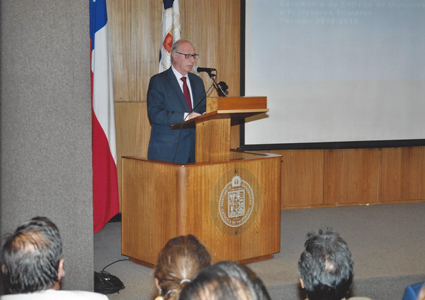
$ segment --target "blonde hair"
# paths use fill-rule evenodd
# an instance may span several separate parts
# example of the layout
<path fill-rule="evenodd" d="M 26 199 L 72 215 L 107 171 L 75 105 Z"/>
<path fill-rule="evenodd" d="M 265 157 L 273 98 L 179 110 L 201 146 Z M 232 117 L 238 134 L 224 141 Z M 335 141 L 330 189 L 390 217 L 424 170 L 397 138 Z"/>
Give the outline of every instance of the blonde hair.
<path fill-rule="evenodd" d="M 154 273 L 154 277 L 157 279 L 160 292 L 164 299 L 178 299 L 181 289 L 185 286 L 203 269 L 211 265 L 211 256 L 207 250 L 198 240 L 194 235 L 187 235 L 170 239 L 158 255 L 157 264 Z"/>

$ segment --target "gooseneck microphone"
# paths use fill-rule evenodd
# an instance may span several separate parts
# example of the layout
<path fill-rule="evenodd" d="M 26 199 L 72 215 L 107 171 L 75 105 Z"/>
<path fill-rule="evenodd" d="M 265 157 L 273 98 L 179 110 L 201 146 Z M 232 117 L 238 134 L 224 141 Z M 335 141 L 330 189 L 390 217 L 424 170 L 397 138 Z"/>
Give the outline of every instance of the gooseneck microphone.
<path fill-rule="evenodd" d="M 224 85 L 222 84 L 218 84 L 215 78 L 217 75 L 217 70 L 214 68 L 210 68 L 194 66 L 193 68 L 194 72 L 198 74 L 201 72 L 206 72 L 213 81 L 218 91 L 220 96 L 228 97 L 227 96 L 227 85 L 224 86 L 226 86 L 223 90 Z M 215 74 L 212 73 L 215 72 Z"/>
<path fill-rule="evenodd" d="M 199 73 L 204 72 L 208 73 L 208 74 L 211 78 L 212 74 L 212 72 L 217 71 L 215 68 L 209 68 L 194 66 L 193 70 L 194 70 L 195 73 Z"/>

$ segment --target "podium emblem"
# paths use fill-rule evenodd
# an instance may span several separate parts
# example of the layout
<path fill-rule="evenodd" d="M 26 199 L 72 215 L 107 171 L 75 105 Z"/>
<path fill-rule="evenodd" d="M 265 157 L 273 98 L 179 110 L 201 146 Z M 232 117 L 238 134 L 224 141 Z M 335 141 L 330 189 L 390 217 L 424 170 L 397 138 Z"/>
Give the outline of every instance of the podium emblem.
<path fill-rule="evenodd" d="M 252 213 L 254 206 L 255 200 L 253 191 L 250 185 L 245 181 L 241 179 L 241 177 L 236 175 L 232 179 L 224 188 L 221 193 L 219 201 L 219 206 L 218 210 L 222 220 L 227 226 L 232 227 L 237 227 L 241 226 L 246 223 L 249 219 Z"/>
<path fill-rule="evenodd" d="M 233 218 L 237 217 L 242 216 L 245 214 L 245 195 L 244 190 L 238 190 L 236 191 L 232 191 L 228 193 L 228 214 L 229 218 Z"/>
<path fill-rule="evenodd" d="M 210 198 L 210 213 L 216 228 L 225 234 L 230 235 L 240 235 L 250 230 L 251 226 L 258 221 L 258 217 L 261 212 L 262 206 L 262 194 L 260 185 L 255 175 L 247 168 L 233 168 L 223 172 L 216 182 Z"/>

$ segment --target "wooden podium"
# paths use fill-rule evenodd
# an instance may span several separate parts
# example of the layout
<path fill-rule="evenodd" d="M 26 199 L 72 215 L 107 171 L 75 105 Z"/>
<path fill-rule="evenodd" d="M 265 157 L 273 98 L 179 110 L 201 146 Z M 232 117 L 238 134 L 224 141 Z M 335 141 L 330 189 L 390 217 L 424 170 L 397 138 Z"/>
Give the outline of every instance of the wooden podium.
<path fill-rule="evenodd" d="M 230 260 L 248 263 L 272 258 L 274 253 L 280 252 L 280 155 L 245 152 L 230 149 L 230 129 L 232 124 L 236 124 L 243 118 L 268 111 L 266 97 L 238 97 L 234 98 L 208 98 L 206 114 L 194 119 L 171 126 L 176 129 L 196 126 L 196 163 L 183 165 L 150 160 L 134 157 L 122 157 L 122 254 L 128 256 L 134 262 L 153 267 L 159 252 L 168 240 L 179 235 L 193 234 L 206 246 L 210 253 L 213 261 Z"/>

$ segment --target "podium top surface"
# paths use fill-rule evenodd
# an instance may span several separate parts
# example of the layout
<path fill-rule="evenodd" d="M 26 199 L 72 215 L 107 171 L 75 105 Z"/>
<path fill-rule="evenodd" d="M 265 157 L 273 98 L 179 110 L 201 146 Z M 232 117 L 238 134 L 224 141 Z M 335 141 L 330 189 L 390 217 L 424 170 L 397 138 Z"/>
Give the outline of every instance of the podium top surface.
<path fill-rule="evenodd" d="M 208 113 L 213 111 L 228 110 L 260 110 L 267 109 L 267 97 L 263 96 L 256 97 L 207 97 L 207 105 L 206 112 Z"/>
<path fill-rule="evenodd" d="M 240 120 L 254 115 L 268 112 L 267 105 L 267 97 L 207 97 L 207 109 L 206 113 L 199 117 L 176 124 L 171 126 L 172 129 L 187 128 L 195 127 L 196 124 L 215 119 L 223 119 L 227 118 L 231 119 L 231 124 L 234 125 L 238 124 Z"/>

